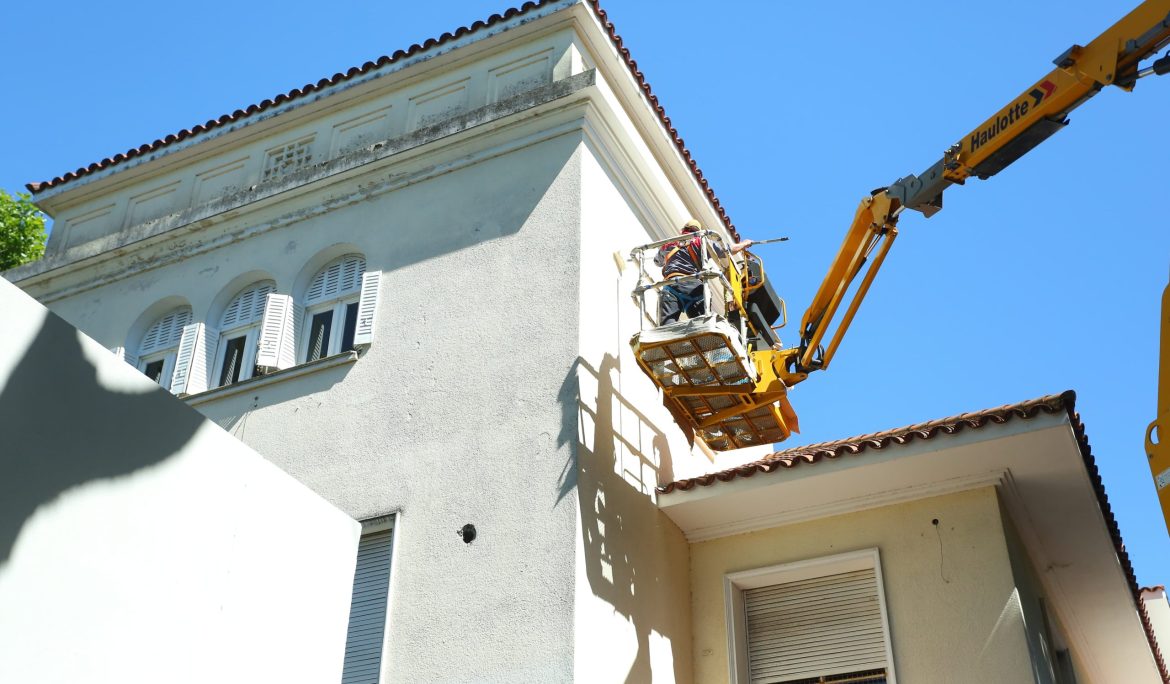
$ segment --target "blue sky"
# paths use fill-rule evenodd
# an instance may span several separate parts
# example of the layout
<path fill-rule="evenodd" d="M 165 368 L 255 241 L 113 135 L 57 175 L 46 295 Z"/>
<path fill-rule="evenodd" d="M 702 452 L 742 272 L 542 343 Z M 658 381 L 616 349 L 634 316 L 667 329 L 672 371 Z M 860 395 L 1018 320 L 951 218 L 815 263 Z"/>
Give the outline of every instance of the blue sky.
<path fill-rule="evenodd" d="M 1072 114 L 1072 125 L 999 175 L 947 191 L 944 211 L 929 220 L 910 213 L 900 223 L 900 236 L 830 371 L 813 377 L 792 393 L 805 433 L 784 446 L 843 438 L 1072 389 L 1141 585 L 1170 581 L 1170 540 L 1162 523 L 1141 443 L 1155 410 L 1159 298 L 1170 274 L 1170 232 L 1165 223 L 1165 118 L 1170 102 L 1170 77 L 1140 81 L 1134 94 L 1109 89 Z M 794 321 L 811 298 L 862 195 L 909 173 L 921 173 L 951 144 L 1048 71 L 1054 58 L 1075 42 L 1087 42 L 1120 17 L 1129 3 L 1047 0 L 998 6 L 994 19 L 968 5 L 911 0 L 898 3 L 686 2 L 660 3 L 608 0 L 603 5 L 743 236 L 759 239 L 788 234 L 792 241 L 760 249 Z M 498 2 L 362 3 L 340 0 L 325 6 L 294 2 L 201 7 L 152 2 L 58 3 L 34 13 L 27 4 L 7 8 L 0 32 L 0 60 L 8 78 L 0 109 L 0 187 L 13 191 L 349 68 L 507 9 Z M 794 343 L 795 324 L 781 336 Z"/>

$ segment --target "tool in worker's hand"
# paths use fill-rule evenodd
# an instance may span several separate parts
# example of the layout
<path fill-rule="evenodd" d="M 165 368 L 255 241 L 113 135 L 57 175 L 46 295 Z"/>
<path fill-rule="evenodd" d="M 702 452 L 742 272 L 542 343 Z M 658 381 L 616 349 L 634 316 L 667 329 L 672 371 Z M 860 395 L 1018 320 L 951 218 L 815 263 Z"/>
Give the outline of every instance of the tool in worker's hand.
<path fill-rule="evenodd" d="M 753 245 L 759 245 L 776 243 L 786 241 L 790 239 L 787 237 L 781 237 L 777 238 L 763 240 L 759 240 L 753 241 Z"/>

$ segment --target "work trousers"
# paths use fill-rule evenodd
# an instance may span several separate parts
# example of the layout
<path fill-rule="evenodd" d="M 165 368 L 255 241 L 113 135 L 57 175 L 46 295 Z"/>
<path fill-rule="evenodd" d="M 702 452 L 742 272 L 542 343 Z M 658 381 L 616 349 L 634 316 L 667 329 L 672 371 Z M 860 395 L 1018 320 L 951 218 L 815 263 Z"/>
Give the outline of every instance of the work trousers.
<path fill-rule="evenodd" d="M 696 278 L 678 278 L 662 288 L 659 295 L 659 325 L 665 325 L 670 323 L 677 322 L 682 312 L 686 312 L 689 319 L 706 314 L 704 285 Z"/>

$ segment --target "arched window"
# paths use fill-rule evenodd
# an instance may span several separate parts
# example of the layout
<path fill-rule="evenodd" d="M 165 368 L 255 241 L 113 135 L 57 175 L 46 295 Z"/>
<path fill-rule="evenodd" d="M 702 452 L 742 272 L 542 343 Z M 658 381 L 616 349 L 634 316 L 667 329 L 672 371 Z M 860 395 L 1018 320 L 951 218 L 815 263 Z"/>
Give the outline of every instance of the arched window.
<path fill-rule="evenodd" d="M 311 280 L 305 296 L 305 318 L 300 357 L 307 362 L 354 349 L 359 306 L 366 263 L 363 255 L 349 254 L 333 261 L 320 270 Z"/>
<path fill-rule="evenodd" d="M 235 296 L 226 309 L 219 323 L 220 336 L 212 378 L 215 386 L 222 386 L 250 378 L 257 374 L 256 357 L 260 325 L 263 318 L 268 294 L 276 290 L 273 282 L 262 282 L 250 286 Z"/>
<path fill-rule="evenodd" d="M 152 323 L 144 335 L 138 348 L 137 366 L 140 371 L 166 389 L 170 389 L 177 354 L 184 327 L 191 323 L 192 313 L 190 307 L 179 307 L 165 314 Z"/>

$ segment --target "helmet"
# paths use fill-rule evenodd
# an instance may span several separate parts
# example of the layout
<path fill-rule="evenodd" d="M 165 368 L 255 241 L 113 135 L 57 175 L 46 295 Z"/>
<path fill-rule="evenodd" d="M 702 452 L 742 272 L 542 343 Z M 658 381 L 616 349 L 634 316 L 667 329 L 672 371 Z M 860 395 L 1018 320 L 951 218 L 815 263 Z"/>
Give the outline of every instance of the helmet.
<path fill-rule="evenodd" d="M 683 233 L 696 232 L 702 230 L 702 226 L 700 222 L 694 219 L 690 219 L 685 223 L 681 229 Z"/>

